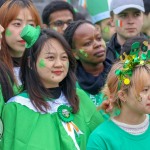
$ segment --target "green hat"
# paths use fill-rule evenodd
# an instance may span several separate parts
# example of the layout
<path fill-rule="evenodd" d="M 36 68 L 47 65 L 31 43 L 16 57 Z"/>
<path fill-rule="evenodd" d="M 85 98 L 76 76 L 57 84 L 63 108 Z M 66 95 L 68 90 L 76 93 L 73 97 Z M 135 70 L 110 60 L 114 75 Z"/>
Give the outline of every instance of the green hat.
<path fill-rule="evenodd" d="M 34 45 L 34 44 L 37 40 L 40 34 L 40 30 L 41 32 L 40 27 L 41 26 L 38 26 L 34 27 L 30 25 L 26 25 L 23 29 L 21 33 L 20 34 L 21 38 L 26 41 L 26 43 L 25 47 L 28 48 L 29 48 Z"/>
<path fill-rule="evenodd" d="M 110 13 L 108 4 L 108 0 L 86 0 L 87 11 L 88 11 L 92 19 L 92 21 L 95 25 L 95 23 L 101 21 L 105 19 L 110 18 Z"/>

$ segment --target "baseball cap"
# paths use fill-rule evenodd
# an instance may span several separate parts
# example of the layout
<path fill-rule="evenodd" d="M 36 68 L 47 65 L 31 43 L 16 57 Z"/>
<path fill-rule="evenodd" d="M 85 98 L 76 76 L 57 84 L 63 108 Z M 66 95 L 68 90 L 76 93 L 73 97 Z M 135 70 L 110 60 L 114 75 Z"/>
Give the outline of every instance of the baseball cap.
<path fill-rule="evenodd" d="M 113 14 L 118 14 L 125 10 L 130 8 L 134 8 L 139 10 L 143 12 L 145 12 L 143 0 L 112 0 L 110 6 L 110 11 L 112 11 L 115 13 Z"/>

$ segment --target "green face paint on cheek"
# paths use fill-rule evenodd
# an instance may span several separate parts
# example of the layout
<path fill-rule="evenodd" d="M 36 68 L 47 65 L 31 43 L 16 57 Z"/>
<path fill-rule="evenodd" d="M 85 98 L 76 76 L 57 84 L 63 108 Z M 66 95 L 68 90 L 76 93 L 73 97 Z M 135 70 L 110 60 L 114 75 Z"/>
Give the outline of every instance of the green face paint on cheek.
<path fill-rule="evenodd" d="M 57 31 L 57 27 L 52 27 L 53 30 Z"/>
<path fill-rule="evenodd" d="M 104 27 L 103 32 L 108 33 L 110 29 L 108 28 L 110 27 Z"/>
<path fill-rule="evenodd" d="M 84 57 L 88 57 L 88 55 L 83 49 L 79 49 L 80 55 L 81 53 Z"/>
<path fill-rule="evenodd" d="M 5 35 L 7 36 L 11 36 L 12 34 L 10 30 L 8 29 L 6 29 Z"/>
<path fill-rule="evenodd" d="M 39 63 L 39 67 L 42 68 L 46 67 L 46 66 L 45 62 L 42 58 Z"/>

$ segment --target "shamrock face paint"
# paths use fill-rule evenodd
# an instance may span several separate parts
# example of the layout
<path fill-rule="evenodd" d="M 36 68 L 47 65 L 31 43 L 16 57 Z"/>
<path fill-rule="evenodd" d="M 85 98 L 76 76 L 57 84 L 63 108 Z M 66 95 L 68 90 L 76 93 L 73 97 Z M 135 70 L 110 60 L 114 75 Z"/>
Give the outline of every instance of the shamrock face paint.
<path fill-rule="evenodd" d="M 103 30 L 103 32 L 108 33 L 110 31 L 109 27 L 105 27 Z"/>
<path fill-rule="evenodd" d="M 46 67 L 46 65 L 44 59 L 41 59 L 39 62 L 39 67 L 42 68 Z"/>
<path fill-rule="evenodd" d="M 88 57 L 88 54 L 82 49 L 79 50 L 80 54 L 81 54 L 85 57 Z"/>

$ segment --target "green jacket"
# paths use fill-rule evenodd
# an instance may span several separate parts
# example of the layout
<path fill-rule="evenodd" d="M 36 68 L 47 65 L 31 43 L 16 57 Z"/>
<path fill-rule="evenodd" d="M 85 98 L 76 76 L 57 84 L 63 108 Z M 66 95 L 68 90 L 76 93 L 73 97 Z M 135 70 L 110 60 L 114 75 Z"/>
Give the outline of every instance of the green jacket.
<path fill-rule="evenodd" d="M 77 144 L 81 150 L 85 150 L 88 138 L 91 132 L 102 122 L 103 122 L 103 118 L 100 114 L 96 109 L 94 105 L 85 93 L 81 90 L 77 89 L 77 94 L 79 97 L 79 111 L 74 115 L 74 119 L 72 122 L 78 127 L 82 134 L 77 134 L 74 130 L 73 134 L 75 134 L 75 139 L 71 138 L 71 137 L 67 132 L 65 128 L 66 124 L 59 119 L 58 113 L 56 108 L 62 104 L 67 105 L 68 101 L 66 100 L 64 95 L 61 95 L 59 99 L 48 101 L 51 107 L 51 108 L 47 113 L 43 113 L 35 109 L 30 100 L 27 93 L 22 93 L 14 97 L 5 105 L 3 110 L 2 117 L 4 124 L 4 132 L 2 140 L 0 147 L 1 150 L 55 150 L 77 150 L 74 140 Z"/>

